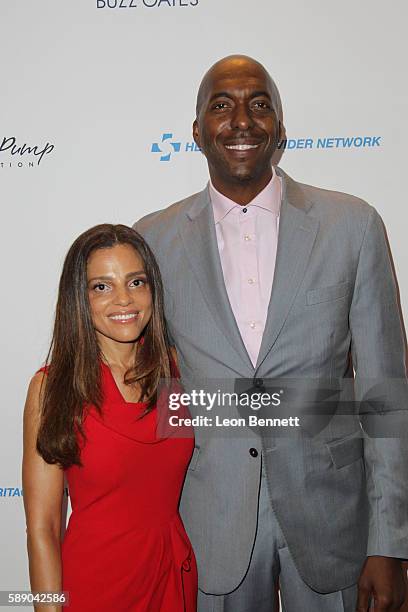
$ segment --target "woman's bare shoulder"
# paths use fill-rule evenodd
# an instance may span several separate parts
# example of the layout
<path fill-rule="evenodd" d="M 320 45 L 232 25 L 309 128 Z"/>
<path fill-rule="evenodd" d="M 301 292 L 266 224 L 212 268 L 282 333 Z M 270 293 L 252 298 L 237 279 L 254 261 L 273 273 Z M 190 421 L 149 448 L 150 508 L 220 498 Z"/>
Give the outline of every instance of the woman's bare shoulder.
<path fill-rule="evenodd" d="M 46 378 L 46 372 L 43 368 L 34 374 L 31 379 L 28 386 L 27 394 L 24 411 L 25 417 L 35 417 L 37 418 L 40 411 L 40 405 L 41 399 L 44 389 Z"/>

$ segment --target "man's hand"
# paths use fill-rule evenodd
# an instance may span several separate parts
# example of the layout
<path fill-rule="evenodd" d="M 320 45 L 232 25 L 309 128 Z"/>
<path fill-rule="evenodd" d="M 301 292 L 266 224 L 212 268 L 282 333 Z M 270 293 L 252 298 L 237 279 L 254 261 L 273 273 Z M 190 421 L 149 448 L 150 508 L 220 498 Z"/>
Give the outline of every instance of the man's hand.
<path fill-rule="evenodd" d="M 399 610 L 403 603 L 405 598 L 405 583 L 402 562 L 398 559 L 388 557 L 376 556 L 371 556 L 367 558 L 362 570 L 358 583 L 358 596 L 356 612 L 366 612 L 369 610 L 373 612 L 393 612 Z M 371 598 L 373 607 L 369 608 Z"/>

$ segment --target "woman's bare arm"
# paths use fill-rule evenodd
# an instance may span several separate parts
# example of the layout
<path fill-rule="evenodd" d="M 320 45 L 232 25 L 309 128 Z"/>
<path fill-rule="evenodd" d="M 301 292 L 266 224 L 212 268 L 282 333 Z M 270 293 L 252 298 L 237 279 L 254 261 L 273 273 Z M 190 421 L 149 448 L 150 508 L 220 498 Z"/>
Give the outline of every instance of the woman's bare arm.
<path fill-rule="evenodd" d="M 31 590 L 40 592 L 49 591 L 61 591 L 62 582 L 60 536 L 61 530 L 61 512 L 64 478 L 63 470 L 59 466 L 47 464 L 35 449 L 40 418 L 40 393 L 41 383 L 45 374 L 40 372 L 33 377 L 29 386 L 24 411 L 23 432 L 23 475 L 22 473 L 27 532 L 27 544 Z M 35 605 L 36 612 L 60 612 L 63 608 L 59 605 L 51 606 Z"/>

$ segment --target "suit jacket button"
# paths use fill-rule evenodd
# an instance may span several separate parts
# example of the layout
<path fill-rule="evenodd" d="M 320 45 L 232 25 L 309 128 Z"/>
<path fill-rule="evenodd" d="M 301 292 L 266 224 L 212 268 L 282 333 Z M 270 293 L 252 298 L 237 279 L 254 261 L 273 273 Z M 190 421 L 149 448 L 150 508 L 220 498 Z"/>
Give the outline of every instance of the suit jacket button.
<path fill-rule="evenodd" d="M 250 455 L 255 458 L 256 457 L 258 456 L 258 452 L 257 449 L 253 448 L 250 448 L 249 451 Z"/>
<path fill-rule="evenodd" d="M 263 379 L 259 378 L 255 378 L 254 381 L 254 386 L 257 388 L 261 388 L 263 385 Z"/>

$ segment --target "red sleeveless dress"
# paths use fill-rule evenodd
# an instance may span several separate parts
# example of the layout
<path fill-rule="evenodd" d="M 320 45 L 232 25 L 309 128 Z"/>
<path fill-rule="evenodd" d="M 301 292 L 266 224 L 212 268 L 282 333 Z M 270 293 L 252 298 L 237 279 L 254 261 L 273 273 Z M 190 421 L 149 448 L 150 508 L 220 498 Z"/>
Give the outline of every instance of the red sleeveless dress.
<path fill-rule="evenodd" d="M 72 511 L 62 547 L 63 590 L 69 592 L 70 604 L 66 609 L 72 612 L 196 612 L 197 570 L 194 555 L 178 511 L 178 505 L 185 474 L 194 446 L 192 430 L 164 436 L 157 433 L 157 408 L 139 420 L 135 419 L 146 407 L 145 403 L 130 403 L 125 401 L 108 366 L 101 363 L 104 398 L 101 417 L 94 407 L 90 407 L 84 419 L 85 444 L 80 443 L 82 467 L 72 466 L 65 471 L 69 488 Z"/>

